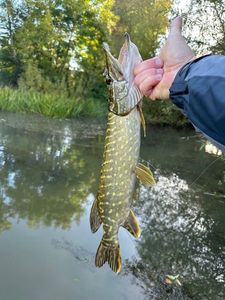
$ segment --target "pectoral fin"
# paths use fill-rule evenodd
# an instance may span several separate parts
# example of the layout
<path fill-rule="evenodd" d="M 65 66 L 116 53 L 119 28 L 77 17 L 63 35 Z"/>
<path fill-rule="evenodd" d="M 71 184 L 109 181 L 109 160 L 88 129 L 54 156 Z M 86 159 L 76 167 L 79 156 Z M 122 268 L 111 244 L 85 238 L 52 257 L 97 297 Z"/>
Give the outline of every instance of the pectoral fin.
<path fill-rule="evenodd" d="M 92 206 L 90 216 L 90 222 L 91 230 L 93 233 L 97 231 L 101 225 L 102 222 L 100 218 L 97 206 L 97 199 L 95 199 Z"/>
<path fill-rule="evenodd" d="M 135 168 L 135 172 L 137 177 L 144 185 L 148 187 L 151 186 L 155 185 L 155 180 L 151 171 L 149 168 L 140 163 L 138 163 L 138 164 Z"/>
<path fill-rule="evenodd" d="M 134 237 L 140 237 L 141 231 L 138 221 L 135 216 L 132 210 L 131 209 L 127 219 L 126 220 L 123 225 L 123 227 L 127 229 Z"/>

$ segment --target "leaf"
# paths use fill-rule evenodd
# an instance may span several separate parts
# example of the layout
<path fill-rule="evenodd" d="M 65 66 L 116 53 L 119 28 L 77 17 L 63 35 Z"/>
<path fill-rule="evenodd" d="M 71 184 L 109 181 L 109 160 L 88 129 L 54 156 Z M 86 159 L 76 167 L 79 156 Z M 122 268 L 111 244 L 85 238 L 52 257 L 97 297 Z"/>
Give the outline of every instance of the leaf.
<path fill-rule="evenodd" d="M 174 283 L 169 279 L 167 277 L 165 280 L 165 283 L 170 284 Z"/>
<path fill-rule="evenodd" d="M 166 279 L 167 278 L 172 281 L 176 281 L 174 280 L 178 279 L 179 275 L 179 274 L 174 276 L 172 275 L 166 275 Z"/>
<path fill-rule="evenodd" d="M 180 275 L 178 274 L 176 275 L 166 275 L 165 283 L 170 284 L 179 284 L 177 285 L 181 286 L 181 283 L 178 278 L 179 278 Z"/>

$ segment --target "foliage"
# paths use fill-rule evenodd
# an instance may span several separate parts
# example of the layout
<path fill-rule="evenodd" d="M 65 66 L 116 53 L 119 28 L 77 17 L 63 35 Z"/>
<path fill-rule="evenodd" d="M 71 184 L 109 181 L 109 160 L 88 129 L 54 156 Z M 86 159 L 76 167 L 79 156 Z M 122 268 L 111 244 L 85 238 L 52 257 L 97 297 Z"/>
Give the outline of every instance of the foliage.
<path fill-rule="evenodd" d="M 18 80 L 18 84 L 19 88 L 26 90 L 26 89 L 29 90 L 40 92 L 44 92 L 53 91 L 54 87 L 53 83 L 49 80 L 46 78 L 44 78 L 40 70 L 35 66 L 31 64 L 28 64 L 25 70 Z"/>
<path fill-rule="evenodd" d="M 172 104 L 169 100 L 167 101 L 150 101 L 149 99 L 145 99 L 143 109 L 145 117 L 147 123 L 154 124 L 169 125 L 175 127 L 181 127 L 189 125 L 188 121 L 176 106 Z"/>
<path fill-rule="evenodd" d="M 89 0 L 75 0 L 51 1 L 43 0 L 39 1 L 33 0 L 25 0 L 19 4 L 15 1 L 11 0 L 7 0 L 8 6 L 2 0 L 1 5 L 2 11 L 1 24 L 4 29 L 4 33 L 1 37 L 0 62 L 0 68 L 5 71 L 1 74 L 14 85 L 18 83 L 21 73 L 26 71 L 29 65 L 35 66 L 40 70 L 41 74 L 53 83 L 65 82 L 67 86 L 68 92 L 72 92 L 80 79 L 76 74 L 76 68 L 86 74 L 90 74 L 94 77 L 101 73 L 103 62 L 101 46 L 114 23 L 115 19 L 110 9 L 113 3 L 113 0 L 97 0 L 93 1 Z M 16 67 L 20 69 L 15 72 Z"/>
<path fill-rule="evenodd" d="M 118 43 L 126 30 L 130 34 L 135 43 L 137 44 L 142 55 L 144 59 L 148 58 L 154 55 L 156 50 L 158 47 L 160 42 L 159 37 L 165 33 L 168 25 L 168 14 L 170 11 L 172 4 L 172 0 L 164 0 L 160 1 L 146 0 L 142 1 L 132 0 L 128 1 L 124 0 L 115 0 L 114 10 L 115 14 L 120 17 L 114 32 L 113 31 L 114 45 L 115 48 L 118 52 L 118 45 L 121 45 L 121 42 Z"/>
<path fill-rule="evenodd" d="M 14 89 L 5 87 L 0 89 L 0 110 L 15 112 L 25 112 L 42 114 L 50 117 L 65 118 L 79 117 L 100 118 L 105 118 L 107 114 L 107 101 L 98 100 L 93 98 L 83 99 L 75 97 L 68 97 L 67 95 L 58 93 L 44 93 L 39 91 L 22 89 Z M 145 99 L 143 110 L 147 123 L 169 125 L 179 127 L 187 125 L 188 121 L 177 108 L 168 101 L 159 101 L 155 102 Z"/>
<path fill-rule="evenodd" d="M 22 10 L 20 10 L 15 0 L 2 0 L 0 3 L 0 24 L 1 28 L 0 39 L 0 47 L 1 45 L 0 52 L 0 77 L 1 83 L 6 84 L 10 84 L 15 85 L 19 76 L 21 72 L 21 64 L 18 53 L 17 45 L 15 37 L 15 33 L 17 29 L 21 26 L 21 22 Z"/>
<path fill-rule="evenodd" d="M 168 18 L 176 14 L 183 14 L 185 21 L 185 34 L 191 45 L 199 55 L 210 51 L 220 54 L 225 53 L 225 6 L 223 0 L 190 0 L 185 7 L 180 5 L 180 0 L 164 0 L 160 1 L 146 0 L 141 2 L 136 0 L 56 0 L 52 1 L 46 0 L 0 0 L 0 86 L 20 87 L 18 91 L 3 88 L 0 92 L 1 96 L 7 94 L 6 98 L 1 98 L 1 108 L 12 110 L 33 111 L 53 116 L 69 116 L 93 114 L 94 109 L 98 110 L 97 115 L 103 114 L 106 104 L 101 109 L 98 105 L 106 102 L 106 89 L 102 75 L 105 63 L 102 48 L 102 41 L 111 41 L 113 53 L 118 53 L 123 41 L 123 35 L 125 31 L 129 32 L 133 41 L 137 44 L 144 59 L 155 55 L 168 26 Z M 158 123 L 183 125 L 186 121 L 177 110 L 168 102 L 163 103 L 159 102 L 155 103 L 146 102 L 145 109 L 146 119 Z M 23 94 L 25 98 L 21 100 Z M 7 100 L 13 98 L 13 101 Z"/>

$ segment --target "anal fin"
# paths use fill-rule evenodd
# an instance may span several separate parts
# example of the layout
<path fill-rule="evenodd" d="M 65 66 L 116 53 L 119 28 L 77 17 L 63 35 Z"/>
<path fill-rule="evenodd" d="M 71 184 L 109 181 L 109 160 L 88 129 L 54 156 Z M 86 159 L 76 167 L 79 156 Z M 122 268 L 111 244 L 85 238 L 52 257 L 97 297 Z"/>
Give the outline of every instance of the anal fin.
<path fill-rule="evenodd" d="M 99 215 L 97 204 L 97 198 L 96 198 L 93 203 L 91 210 L 90 217 L 90 224 L 91 230 L 93 233 L 97 231 L 101 225 L 102 222 Z"/>
<path fill-rule="evenodd" d="M 137 238 L 138 237 L 140 237 L 141 233 L 141 231 L 138 221 L 135 216 L 132 210 L 131 209 L 127 219 L 126 220 L 123 225 L 123 227 L 127 229 L 133 236 Z"/>
<path fill-rule="evenodd" d="M 155 185 L 155 180 L 153 175 L 150 169 L 142 164 L 141 163 L 137 163 L 139 164 L 135 167 L 135 172 L 137 177 L 144 185 L 148 187 L 151 186 Z"/>

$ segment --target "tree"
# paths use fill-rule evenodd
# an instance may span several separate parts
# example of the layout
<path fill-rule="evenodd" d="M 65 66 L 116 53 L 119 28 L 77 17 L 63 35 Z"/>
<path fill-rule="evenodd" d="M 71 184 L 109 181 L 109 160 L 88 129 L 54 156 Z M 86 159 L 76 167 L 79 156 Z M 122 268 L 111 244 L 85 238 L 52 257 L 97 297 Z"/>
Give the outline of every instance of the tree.
<path fill-rule="evenodd" d="M 110 9 L 114 0 L 97 0 L 93 1 L 89 0 L 57 0 L 53 1 L 47 0 L 26 0 L 18 6 L 18 10 L 14 9 L 16 4 L 12 0 L 8 0 L 11 6 L 10 11 L 12 16 L 10 20 L 19 19 L 18 25 L 13 27 L 13 44 L 8 43 L 8 37 L 12 35 L 10 28 L 7 24 L 7 17 L 5 16 L 3 21 L 7 32 L 7 38 L 2 35 L 5 44 L 4 48 L 7 54 L 4 58 L 2 54 L 2 65 L 10 58 L 8 52 L 15 53 L 20 62 L 20 70 L 26 71 L 28 65 L 41 70 L 42 75 L 57 85 L 60 82 L 64 81 L 68 90 L 76 84 L 77 86 L 82 77 L 80 73 L 85 74 L 83 77 L 88 78 L 91 72 L 94 79 L 103 65 L 102 42 L 109 33 L 114 23 L 114 16 Z M 3 2 L 2 6 L 3 14 L 7 16 L 8 8 Z M 14 59 L 11 63 L 13 71 L 18 65 L 18 60 Z M 15 76 L 14 84 L 18 82 L 19 75 L 12 71 Z M 23 7 L 23 14 L 20 13 Z M 3 42 L 2 45 L 2 52 L 3 54 Z"/>
<path fill-rule="evenodd" d="M 117 52 L 119 51 L 118 46 L 118 42 L 126 31 L 131 35 L 132 39 L 139 46 L 140 52 L 144 59 L 148 58 L 154 55 L 157 48 L 158 48 L 160 40 L 159 38 L 164 34 L 167 28 L 168 24 L 168 13 L 170 12 L 172 1 L 168 0 L 159 1 L 147 0 L 141 1 L 133 0 L 129 1 L 123 0 L 115 0 L 114 10 L 115 14 L 119 16 L 119 20 L 115 29 L 113 33 L 114 41 L 114 47 Z"/>
<path fill-rule="evenodd" d="M 9 84 L 15 85 L 18 77 L 21 72 L 21 64 L 17 49 L 17 47 L 15 35 L 16 31 L 21 25 L 22 10 L 20 8 L 16 3 L 16 1 L 12 0 L 6 0 L 0 2 L 0 27 L 1 31 L 0 42 L 0 68 L 1 72 L 0 74 L 2 83 L 6 82 Z"/>
<path fill-rule="evenodd" d="M 218 54 L 225 54 L 225 4 L 223 0 L 190 0 L 188 5 L 184 8 L 180 9 L 179 6 L 179 1 L 173 10 L 173 15 L 182 15 L 184 19 L 184 34 L 188 40 L 191 46 L 195 51 L 199 55 L 206 54 L 212 52 Z"/>

